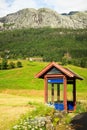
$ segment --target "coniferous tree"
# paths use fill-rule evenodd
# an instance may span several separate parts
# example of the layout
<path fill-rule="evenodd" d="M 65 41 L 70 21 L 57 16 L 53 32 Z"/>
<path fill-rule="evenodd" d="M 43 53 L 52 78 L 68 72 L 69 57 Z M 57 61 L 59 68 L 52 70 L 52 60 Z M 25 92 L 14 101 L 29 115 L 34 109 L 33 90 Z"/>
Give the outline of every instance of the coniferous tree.
<path fill-rule="evenodd" d="M 4 58 L 3 60 L 2 58 L 1 69 L 4 70 L 8 68 L 8 63 L 7 59 Z"/>
<path fill-rule="evenodd" d="M 22 67 L 22 64 L 19 60 L 17 63 L 17 67 L 20 68 Z"/>

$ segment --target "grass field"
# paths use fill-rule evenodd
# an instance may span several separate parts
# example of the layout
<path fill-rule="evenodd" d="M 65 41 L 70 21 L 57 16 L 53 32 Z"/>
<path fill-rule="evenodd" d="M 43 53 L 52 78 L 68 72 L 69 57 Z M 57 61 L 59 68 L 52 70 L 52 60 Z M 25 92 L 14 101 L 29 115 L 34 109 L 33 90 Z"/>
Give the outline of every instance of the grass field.
<path fill-rule="evenodd" d="M 40 71 L 48 64 L 50 63 L 42 62 L 34 62 L 24 61 L 26 60 L 22 61 L 24 60 L 20 61 L 22 62 L 23 66 L 22 68 L 18 68 L 9 70 L 0 70 L 0 90 L 7 89 L 27 89 L 42 90 L 43 88 L 43 80 L 41 79 L 37 79 L 35 78 L 35 74 L 36 74 Z M 80 92 L 87 92 L 87 68 L 82 68 L 70 65 L 67 65 L 69 66 L 65 66 L 69 68 L 84 78 L 84 80 L 80 81 L 81 80 L 77 80 L 77 91 Z"/>
<path fill-rule="evenodd" d="M 22 68 L 18 68 L 10 70 L 0 70 L 0 89 L 42 89 L 43 87 L 42 80 L 35 79 L 34 77 L 37 72 L 44 67 L 45 63 L 32 63 L 28 61 L 22 61 L 23 66 Z M 39 85 L 38 83 L 39 81 Z"/>
<path fill-rule="evenodd" d="M 12 125 L 16 123 L 16 122 L 21 116 L 22 115 L 26 113 L 26 112 L 30 110 L 29 109 L 31 110 L 31 108 L 29 108 L 28 104 L 29 99 L 28 98 L 15 96 L 8 94 L 0 94 L 0 130 L 5 130 L 9 129 Z"/>
<path fill-rule="evenodd" d="M 35 103 L 35 102 L 39 103 L 43 101 L 43 97 L 42 99 L 41 95 L 43 92 L 42 90 L 34 91 L 35 90 L 28 92 L 30 91 L 26 90 L 28 91 L 20 90 L 18 94 L 17 90 L 13 90 L 13 92 L 10 90 L 6 91 L 2 91 L 4 92 L 0 93 L 0 130 L 9 130 L 14 124 L 15 126 L 16 122 L 17 124 L 19 119 L 25 117 L 23 116 L 27 114 L 36 108 L 34 106 L 29 104 L 29 102 Z M 26 96 L 17 96 L 20 95 L 25 95 L 23 94 L 27 93 Z M 37 95 L 37 96 L 33 96 L 33 95 Z M 10 94 L 11 93 L 13 94 Z M 38 95 L 37 94 L 38 92 Z"/>
<path fill-rule="evenodd" d="M 36 74 L 48 64 L 49 63 L 41 62 L 34 62 L 24 61 L 22 60 L 23 67 L 21 68 L 17 68 L 10 70 L 0 70 L 0 130 L 7 130 L 16 123 L 17 123 L 18 119 L 22 117 L 23 115 L 28 113 L 29 112 L 34 109 L 34 106 L 29 105 L 29 102 L 36 102 L 40 103 L 40 102 L 44 103 L 43 95 L 44 93 L 43 89 L 44 83 L 42 79 L 35 79 L 35 74 Z M 70 65 L 67 65 L 69 66 L 65 66 L 77 73 L 85 79 L 82 81 L 77 80 L 77 100 L 87 100 L 87 68 L 82 68 Z M 71 91 L 70 86 L 68 89 L 69 93 Z"/>

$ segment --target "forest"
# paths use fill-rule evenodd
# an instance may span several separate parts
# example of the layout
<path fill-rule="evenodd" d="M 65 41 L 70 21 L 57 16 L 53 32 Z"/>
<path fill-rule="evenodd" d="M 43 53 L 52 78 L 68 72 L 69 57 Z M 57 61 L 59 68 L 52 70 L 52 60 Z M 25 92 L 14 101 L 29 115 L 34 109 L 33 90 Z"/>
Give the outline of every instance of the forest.
<path fill-rule="evenodd" d="M 60 62 L 63 64 L 72 64 L 83 67 L 87 67 L 87 29 L 83 29 L 73 30 L 74 29 L 51 28 L 47 27 L 49 28 L 41 28 L 37 29 L 32 28 L 28 29 L 22 28 L 24 29 L 9 30 L 1 31 L 0 34 L 0 56 L 1 58 L 12 59 L 16 59 L 20 58 L 21 59 L 25 59 L 31 57 L 39 57 L 43 58 L 43 61 L 53 61 Z"/>

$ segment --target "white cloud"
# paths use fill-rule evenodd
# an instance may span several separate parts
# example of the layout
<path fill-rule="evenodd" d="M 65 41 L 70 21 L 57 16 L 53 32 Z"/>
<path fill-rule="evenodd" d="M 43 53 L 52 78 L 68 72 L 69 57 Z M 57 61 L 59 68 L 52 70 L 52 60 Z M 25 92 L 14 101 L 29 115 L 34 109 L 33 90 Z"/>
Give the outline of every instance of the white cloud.
<path fill-rule="evenodd" d="M 66 12 L 64 13 L 71 11 L 73 11 L 78 10 L 76 11 L 83 10 L 87 10 L 87 0 L 74 0 L 76 1 L 72 0 L 53 0 L 55 1 L 51 0 L 44 0 L 45 3 L 50 7 L 52 7 L 57 11 L 61 13 L 63 13 Z"/>
<path fill-rule="evenodd" d="M 4 16 L 2 15 L 6 14 L 8 5 L 5 0 L 0 0 L 0 16 Z"/>
<path fill-rule="evenodd" d="M 5 1 L 6 0 L 0 0 L 0 9 L 2 9 L 6 7 L 7 5 Z"/>
<path fill-rule="evenodd" d="M 11 10 L 17 10 L 25 8 L 36 8 L 36 2 L 35 4 L 34 0 L 14 0 L 14 1 L 11 7 Z"/>
<path fill-rule="evenodd" d="M 33 0 L 13 0 L 11 4 L 11 1 L 10 0 L 6 1 L 4 0 L 0 0 L 0 16 L 6 15 L 7 14 L 12 13 L 24 8 L 37 8 L 37 3 Z"/>
<path fill-rule="evenodd" d="M 12 13 L 24 8 L 34 8 L 38 9 L 36 8 L 46 7 L 51 8 L 55 10 L 60 13 L 66 13 L 72 11 L 77 11 L 81 10 L 79 11 L 87 10 L 87 0 L 0 0 L 0 16 L 3 16 L 7 14 Z"/>

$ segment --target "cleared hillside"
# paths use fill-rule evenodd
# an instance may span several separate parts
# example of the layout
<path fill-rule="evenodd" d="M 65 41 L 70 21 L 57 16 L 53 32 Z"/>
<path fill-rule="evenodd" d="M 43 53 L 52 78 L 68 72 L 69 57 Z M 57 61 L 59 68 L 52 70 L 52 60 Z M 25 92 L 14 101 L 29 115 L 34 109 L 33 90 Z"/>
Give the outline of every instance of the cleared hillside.
<path fill-rule="evenodd" d="M 20 90 L 22 89 L 37 90 L 43 90 L 44 88 L 44 83 L 43 79 L 39 79 L 35 78 L 35 75 L 40 71 L 46 66 L 50 63 L 44 62 L 31 62 L 23 60 L 21 62 L 23 63 L 23 67 L 22 68 L 18 68 L 9 70 L 0 70 L 0 91 L 2 90 L 9 89 L 13 89 L 11 90 L 15 89 L 18 90 L 16 89 Z M 86 68 L 82 68 L 74 66 L 68 65 L 69 66 L 65 66 L 69 68 L 84 78 L 84 80 L 77 80 L 77 92 L 87 92 L 87 70 Z M 71 90 L 71 87 L 69 87 L 68 90 Z"/>

